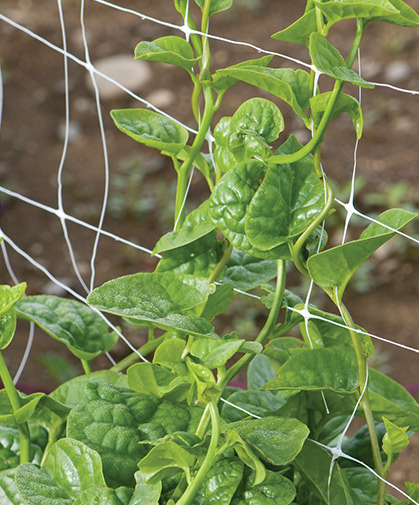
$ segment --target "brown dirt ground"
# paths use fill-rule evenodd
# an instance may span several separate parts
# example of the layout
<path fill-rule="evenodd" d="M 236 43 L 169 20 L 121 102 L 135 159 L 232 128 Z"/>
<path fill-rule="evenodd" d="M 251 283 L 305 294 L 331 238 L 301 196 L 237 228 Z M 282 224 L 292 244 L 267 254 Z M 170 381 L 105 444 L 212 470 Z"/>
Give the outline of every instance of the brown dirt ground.
<path fill-rule="evenodd" d="M 62 57 L 39 42 L 0 21 L 0 61 L 4 78 L 4 97 L 3 126 L 0 139 L 0 184 L 54 208 L 57 204 L 57 173 L 62 147 L 57 131 L 64 118 L 63 71 Z M 395 203 L 389 188 L 404 179 L 409 185 L 396 200 L 396 205 L 417 205 L 419 184 L 417 126 L 419 102 L 417 97 L 378 88 L 363 93 L 365 128 L 358 155 L 358 174 L 366 185 L 357 193 L 356 204 L 361 211 L 375 213 Z M 345 299 L 356 322 L 375 335 L 419 349 L 418 327 L 419 253 L 414 244 L 403 239 L 375 258 L 372 269 L 363 278 L 368 289 L 362 293 L 352 288 Z M 170 229 L 169 215 L 173 205 L 173 174 L 164 161 L 157 161 L 154 153 L 137 145 L 115 130 L 108 116 L 109 109 L 137 106 L 131 97 L 122 96 L 102 103 L 112 178 L 121 168 L 121 161 L 133 158 L 151 168 L 141 187 L 125 188 L 137 191 L 144 200 L 153 193 L 152 209 L 138 218 L 129 207 L 121 217 L 109 211 L 104 224 L 105 229 L 152 249 L 158 236 Z M 64 172 L 64 207 L 68 213 L 93 224 L 97 223 L 103 191 L 103 159 L 92 92 L 86 84 L 85 70 L 70 61 L 70 94 L 71 120 L 81 123 L 82 133 L 70 144 Z M 82 292 L 74 278 L 59 223 L 55 217 L 21 202 L 0 195 L 0 218 L 3 231 L 56 276 Z M 242 4 L 237 0 L 233 13 L 214 17 L 211 33 L 239 40 L 246 40 L 267 49 L 283 52 L 307 60 L 306 49 L 275 42 L 269 36 L 297 18 L 305 3 L 301 0 L 251 0 Z M 93 2 L 86 2 L 86 24 L 92 61 L 111 54 L 130 53 L 139 40 L 150 40 L 168 33 L 156 24 L 143 22 L 136 16 L 118 12 Z M 363 63 L 377 81 L 385 82 L 385 67 L 394 60 L 410 63 L 410 72 L 406 79 L 396 84 L 411 89 L 419 89 L 419 31 L 377 24 L 367 27 L 363 50 Z M 2 0 L 0 12 L 21 23 L 57 45 L 61 44 L 56 3 L 44 0 Z M 330 128 L 325 142 L 323 166 L 340 191 L 351 177 L 354 137 L 350 120 L 343 117 Z M 155 261 L 147 255 L 106 238 L 101 238 L 96 265 L 96 285 L 112 277 L 153 268 Z M 164 110 L 187 123 L 192 124 L 188 98 L 191 87 L 181 71 L 155 63 L 152 82 L 140 92 L 145 97 L 157 87 L 174 91 L 177 99 Z M 418 400 L 418 358 L 417 354 L 377 341 L 378 366 L 411 390 Z M 51 376 L 36 363 L 36 356 L 61 349 L 37 331 L 32 357 L 22 377 L 23 383 L 48 389 L 52 386 Z M 9 248 L 10 259 L 17 277 L 27 282 L 29 294 L 45 292 L 49 279 Z M 406 480 L 419 482 L 419 442 L 416 436 L 395 467 L 391 478 L 398 484 Z M 91 232 L 70 223 L 68 228 L 82 273 L 88 279 L 90 257 L 94 238 Z M 83 59 L 83 49 L 80 42 L 79 1 L 67 0 L 64 5 L 69 51 Z M 180 22 L 169 1 L 125 1 L 118 3 L 157 18 Z M 214 42 L 214 66 L 225 66 L 256 55 L 254 50 Z M 230 115 L 244 99 L 252 96 L 254 90 L 239 84 L 227 93 L 222 115 Z M 26 340 L 26 329 L 21 329 L 6 355 L 12 369 L 17 367 Z M 346 37 L 352 32 L 352 23 L 346 23 L 332 33 L 335 43 L 344 50 Z M 196 178 L 192 184 L 191 202 L 198 202 L 205 193 L 205 186 Z M 287 131 L 302 130 L 284 106 Z M 367 195 L 372 192 L 384 195 L 379 202 L 370 205 Z M 339 241 L 338 228 L 343 223 L 337 219 L 330 238 Z M 0 271 L 0 283 L 11 283 L 3 265 Z M 114 356 L 119 359 L 125 352 L 121 345 Z M 419 0 L 410 0 L 409 4 L 418 10 Z M 112 188 L 110 198 L 115 201 L 118 192 Z M 272 65 L 288 65 L 278 58 Z M 417 227 L 408 230 L 417 236 Z M 135 344 L 143 337 L 133 336 Z"/>

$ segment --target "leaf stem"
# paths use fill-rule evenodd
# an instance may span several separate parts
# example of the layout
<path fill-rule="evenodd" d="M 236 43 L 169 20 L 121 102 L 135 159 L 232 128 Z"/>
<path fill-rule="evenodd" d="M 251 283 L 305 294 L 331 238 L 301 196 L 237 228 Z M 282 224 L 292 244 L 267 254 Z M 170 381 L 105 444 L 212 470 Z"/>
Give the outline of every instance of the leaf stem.
<path fill-rule="evenodd" d="M 22 402 L 20 397 L 14 384 L 6 363 L 2 353 L 0 350 L 0 376 L 12 407 L 13 412 L 18 411 L 22 406 Z M 31 455 L 30 436 L 28 426 L 26 422 L 17 425 L 19 433 L 20 447 L 20 463 L 31 462 Z"/>
<path fill-rule="evenodd" d="M 91 364 L 90 362 L 84 359 L 82 359 L 80 360 L 84 371 L 86 375 L 88 375 L 92 373 Z"/>
<path fill-rule="evenodd" d="M 137 352 L 133 352 L 120 361 L 119 363 L 111 368 L 111 370 L 117 372 L 121 372 L 140 360 L 139 354 L 145 356 L 155 350 L 165 338 L 166 334 L 159 337 L 149 341 L 139 348 Z"/>
<path fill-rule="evenodd" d="M 208 282 L 211 283 L 215 281 L 220 273 L 222 271 L 230 257 L 233 249 L 233 247 L 231 243 L 227 243 L 229 244 L 225 247 L 224 253 L 221 259 L 215 267 L 210 276 L 208 279 Z"/>

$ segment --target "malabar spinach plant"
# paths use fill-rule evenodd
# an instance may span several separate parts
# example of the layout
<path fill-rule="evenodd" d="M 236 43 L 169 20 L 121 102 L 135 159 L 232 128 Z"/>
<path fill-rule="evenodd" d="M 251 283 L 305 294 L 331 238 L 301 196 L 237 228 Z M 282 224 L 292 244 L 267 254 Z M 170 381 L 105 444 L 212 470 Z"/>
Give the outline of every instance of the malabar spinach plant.
<path fill-rule="evenodd" d="M 353 274 L 375 251 L 416 216 L 401 209 L 388 209 L 355 240 L 331 248 L 327 239 L 327 222 L 334 205 L 333 187 L 321 165 L 321 147 L 329 123 L 341 113 L 351 114 L 357 138 L 361 138 L 363 125 L 361 105 L 343 87 L 374 87 L 352 69 L 366 25 L 377 21 L 418 28 L 419 17 L 403 0 L 308 0 L 304 14 L 289 27 L 273 35 L 274 39 L 306 45 L 312 62 L 311 71 L 271 67 L 272 56 L 264 56 L 219 69 L 211 68 L 211 41 L 205 36 L 212 16 L 231 7 L 232 0 L 196 0 L 192 15 L 187 0 L 173 1 L 190 32 L 189 40 L 173 35 L 137 44 L 134 58 L 177 65 L 193 80 L 191 106 L 197 125 L 193 139 L 182 125 L 167 117 L 147 109 L 114 110 L 110 113 L 117 127 L 138 142 L 155 149 L 172 160 L 177 180 L 173 231 L 161 237 L 153 249 L 162 256 L 154 272 L 133 274 L 111 280 L 90 293 L 87 306 L 77 301 L 49 296 L 24 296 L 25 285 L 0 287 L 0 349 L 5 349 L 13 337 L 17 319 L 31 320 L 53 338 L 63 342 L 82 363 L 86 373 L 61 385 L 51 394 L 25 395 L 16 390 L 1 352 L 0 371 L 4 387 L 0 392 L 0 504 L 5 505 L 98 505 L 285 505 L 418 503 L 419 485 L 407 482 L 408 500 L 401 501 L 386 493 L 384 481 L 392 464 L 419 426 L 419 405 L 403 387 L 366 364 L 374 349 L 370 336 L 354 323 L 344 303 L 344 292 Z M 148 328 L 149 341 L 138 351 L 151 360 L 144 362 L 134 353 L 109 370 L 92 372 L 90 364 L 95 357 L 112 349 L 119 336 L 109 331 L 99 311 L 119 316 L 130 324 Z M 217 334 L 213 321 L 227 310 L 232 298 L 257 288 L 262 295 L 260 303 L 266 307 L 266 319 L 257 335 Z M 305 303 L 285 286 L 290 264 L 324 291 L 336 306 L 336 315 Z M 240 81 L 272 94 L 274 102 L 257 96 L 214 124 L 214 114 L 221 108 L 226 91 Z M 210 197 L 186 216 L 184 203 L 192 165 L 198 169 L 208 184 Z M 287 103 L 313 136 L 305 146 L 292 135 L 285 138 L 281 102 Z M 332 25 L 352 18 L 355 33 L 350 51 L 344 56 L 327 38 Z M 346 427 L 353 412 L 366 423 L 355 434 L 347 436 Z M 231 388 L 231 381 L 246 368 L 248 389 Z M 319 73 L 329 76 L 330 88 L 324 89 Z"/>

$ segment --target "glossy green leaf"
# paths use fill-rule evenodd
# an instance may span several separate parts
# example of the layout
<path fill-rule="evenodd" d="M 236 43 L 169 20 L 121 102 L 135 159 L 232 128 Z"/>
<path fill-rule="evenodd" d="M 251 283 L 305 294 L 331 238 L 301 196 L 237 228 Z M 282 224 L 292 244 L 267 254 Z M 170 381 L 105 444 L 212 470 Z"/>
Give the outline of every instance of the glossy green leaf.
<path fill-rule="evenodd" d="M 14 306 L 8 310 L 0 314 L 0 350 L 4 349 L 9 345 L 13 338 L 16 328 L 16 312 Z"/>
<path fill-rule="evenodd" d="M 233 0 L 211 0 L 210 10 L 210 14 L 211 16 L 217 13 L 228 9 L 232 6 Z M 203 9 L 205 4 L 205 0 L 195 0 L 196 4 L 200 6 L 202 10 Z"/>
<path fill-rule="evenodd" d="M 192 47 L 185 39 L 177 36 L 167 36 L 156 39 L 153 42 L 143 41 L 136 46 L 134 54 L 136 60 L 158 61 L 179 66 L 190 72 L 197 60 L 195 57 Z"/>
<path fill-rule="evenodd" d="M 157 400 L 149 395 L 137 393 L 132 390 L 104 383 L 91 382 L 86 385 L 84 393 L 84 402 L 73 408 L 68 418 L 67 427 L 67 436 L 79 440 L 99 453 L 102 460 L 103 470 L 107 484 L 113 487 L 121 485 L 132 486 L 134 473 L 137 469 L 137 464 L 146 451 L 139 443 L 141 439 L 138 429 L 138 425 L 148 421 L 156 411 Z"/>
<path fill-rule="evenodd" d="M 309 390 L 330 390 L 340 392 L 350 392 L 354 391 L 359 387 L 358 370 L 356 360 L 352 354 L 348 354 L 340 349 L 330 348 L 317 348 L 313 349 L 308 349 L 298 353 L 282 365 L 277 374 L 277 378 L 268 382 L 263 388 L 269 390 L 288 389 Z"/>
<path fill-rule="evenodd" d="M 307 228 L 320 212 L 324 206 L 324 188 L 323 184 L 316 174 L 312 157 L 309 156 L 295 163 L 276 166 L 270 166 L 262 183 L 251 201 L 245 222 L 245 229 L 246 235 L 252 245 L 262 250 L 270 250 L 282 244 L 290 242 Z"/>
<path fill-rule="evenodd" d="M 155 363 L 166 367 L 172 370 L 179 375 L 183 375 L 187 374 L 187 368 L 183 360 L 183 355 L 186 345 L 185 340 L 174 338 L 165 341 L 159 345 L 154 354 L 153 363 Z"/>
<path fill-rule="evenodd" d="M 393 460 L 395 456 L 409 445 L 409 437 L 407 433 L 408 427 L 400 427 L 383 417 L 384 424 L 386 429 L 386 433 L 383 438 L 382 445 L 383 450 L 388 457 L 387 466 L 389 467 Z"/>
<path fill-rule="evenodd" d="M 16 305 L 17 317 L 32 321 L 53 338 L 65 344 L 72 353 L 79 358 L 89 361 L 113 348 L 118 339 L 116 332 L 109 333 L 108 325 L 99 314 L 80 302 L 49 295 L 27 296 Z"/>
<path fill-rule="evenodd" d="M 343 472 L 348 482 L 351 493 L 354 500 L 354 504 L 362 505 L 368 503 L 374 503 L 377 493 L 377 478 L 372 472 L 365 468 L 357 467 L 352 467 L 350 468 L 345 468 Z"/>
<path fill-rule="evenodd" d="M 279 473 L 275 472 L 267 471 L 267 476 L 263 483 L 254 486 L 254 476 L 252 475 L 247 479 L 244 486 L 240 488 L 232 502 L 232 505 L 288 505 L 292 503 L 296 494 L 295 488 L 291 481 Z"/>
<path fill-rule="evenodd" d="M 236 249 L 256 257 L 267 259 L 289 258 L 289 251 L 287 246 L 281 246 L 268 251 L 263 251 L 251 245 L 246 235 L 245 228 L 245 222 L 250 203 L 265 176 L 267 168 L 265 164 L 257 160 L 250 160 L 239 164 L 224 175 L 216 186 L 210 200 L 210 215 L 214 223 Z"/>
<path fill-rule="evenodd" d="M 153 250 L 154 255 L 155 254 L 175 249 L 194 242 L 198 239 L 203 237 L 210 233 L 215 228 L 209 216 L 209 203 L 207 199 L 203 204 L 186 216 L 183 226 L 179 230 L 167 233 L 160 238 Z"/>
<path fill-rule="evenodd" d="M 216 317 L 221 314 L 225 312 L 229 306 L 235 293 L 232 285 L 228 283 L 225 283 L 221 285 L 218 284 L 214 293 L 211 293 L 206 304 L 201 316 L 211 321 Z"/>
<path fill-rule="evenodd" d="M 24 296 L 25 292 L 27 286 L 26 283 L 21 283 L 17 285 L 12 287 L 5 285 L 0 285 L 0 315 L 5 313 L 14 306 L 16 302 L 17 302 Z"/>
<path fill-rule="evenodd" d="M 15 468 L 12 469 L 0 471 L 0 503 L 3 505 L 23 505 L 22 500 L 17 490 L 15 483 Z"/>
<path fill-rule="evenodd" d="M 361 138 L 363 129 L 363 116 L 361 107 L 359 102 L 353 97 L 344 93 L 340 93 L 332 112 L 331 119 L 336 117 L 343 113 L 347 113 L 351 115 L 358 140 Z M 310 108 L 313 121 L 315 126 L 319 124 L 327 107 L 331 95 L 331 91 L 330 92 L 322 93 L 315 96 L 310 99 Z"/>
<path fill-rule="evenodd" d="M 190 349 L 190 353 L 194 356 L 200 359 L 205 366 L 211 369 L 220 367 L 227 363 L 228 360 L 238 352 L 244 352 L 242 348 L 247 349 L 244 345 L 246 342 L 242 339 L 238 340 L 234 339 L 228 340 L 201 340 L 203 339 L 194 341 Z M 253 352 L 262 352 L 262 346 L 254 342 Z"/>
<path fill-rule="evenodd" d="M 111 116 L 119 130 L 126 134 L 138 142 L 150 147 L 176 154 L 184 147 L 188 139 L 188 133 L 186 129 L 173 120 L 167 117 L 153 111 L 145 109 L 121 109 L 111 111 Z"/>
<path fill-rule="evenodd" d="M 419 16 L 415 10 L 402 0 L 388 0 L 392 5 L 396 9 L 401 13 L 397 14 L 394 13 L 389 16 L 377 17 L 375 20 L 408 27 L 415 27 L 419 26 Z"/>
<path fill-rule="evenodd" d="M 26 505 L 72 505 L 74 501 L 74 497 L 70 496 L 46 470 L 42 469 L 35 465 L 30 463 L 24 463 L 17 468 L 15 476 L 15 481 L 18 492 Z"/>
<path fill-rule="evenodd" d="M 223 74 L 218 71 L 212 76 L 213 80 L 212 85 L 215 90 L 219 93 L 223 93 L 229 88 L 238 82 L 240 79 L 232 77 L 228 72 Z M 273 57 L 274 56 L 268 55 L 263 57 L 256 59 L 247 60 L 226 68 L 222 70 L 237 69 L 256 66 L 265 67 L 269 64 Z"/>
<path fill-rule="evenodd" d="M 313 63 L 319 71 L 335 79 L 349 82 L 355 85 L 367 88 L 373 88 L 374 85 L 364 80 L 361 76 L 351 69 L 347 67 L 345 62 L 342 56 L 339 52 L 324 36 L 317 32 L 313 32 L 310 36 L 309 48 L 311 58 Z"/>
<path fill-rule="evenodd" d="M 399 209 L 393 209 L 384 212 L 376 219 L 380 224 L 374 222 L 361 234 L 358 240 L 352 241 L 319 253 L 310 257 L 307 262 L 307 266 L 311 276 L 315 283 L 324 288 L 329 288 L 338 287 L 338 298 L 341 299 L 347 284 L 354 273 L 377 249 L 396 234 L 391 229 L 399 230 L 415 218 L 416 214 Z"/>
<path fill-rule="evenodd" d="M 302 349 L 304 344 L 304 343 L 301 339 L 293 337 L 279 337 L 271 339 L 265 347 L 263 354 L 268 357 L 273 359 L 281 364 L 288 360 L 297 349 Z"/>
<path fill-rule="evenodd" d="M 140 471 L 135 473 L 136 484 L 132 498 L 129 505 L 159 505 L 159 500 L 161 493 L 162 487 L 160 481 L 156 484 L 150 484 L 146 483 L 142 474 Z"/>
<path fill-rule="evenodd" d="M 294 460 L 302 448 L 305 441 L 309 434 L 309 428 L 297 419 L 276 417 L 264 417 L 266 418 L 239 421 L 228 425 L 228 429 L 234 429 L 252 448 L 262 459 L 274 465 L 284 465 Z"/>
<path fill-rule="evenodd" d="M 97 486 L 84 490 L 74 502 L 73 505 L 131 505 L 132 489 L 124 487 L 122 487 L 115 489 L 100 486 Z"/>
<path fill-rule="evenodd" d="M 175 443 L 167 440 L 152 448 L 150 452 L 139 462 L 138 466 L 146 483 L 152 484 L 156 484 L 164 478 L 183 471 L 190 475 L 190 469 L 194 464 L 196 459 L 194 455 Z"/>
<path fill-rule="evenodd" d="M 399 11 L 394 7 L 390 1 L 386 0 L 357 0 L 327 1 L 323 2 L 315 0 L 315 4 L 323 13 L 327 18 L 328 24 L 332 24 L 344 19 L 362 18 L 368 21 L 378 17 L 391 17 L 392 15 L 399 14 Z"/>
<path fill-rule="evenodd" d="M 237 458 L 221 458 L 215 462 L 207 474 L 199 487 L 197 492 L 192 502 L 192 505 L 230 505 L 232 498 L 242 480 L 244 464 Z"/>
<path fill-rule="evenodd" d="M 298 43 L 308 45 L 310 33 L 317 31 L 316 11 L 313 9 L 306 12 L 297 20 L 295 22 L 284 29 L 272 35 L 272 38 L 286 42 Z"/>
<path fill-rule="evenodd" d="M 309 74 L 302 70 L 295 70 L 284 68 L 272 68 L 250 65 L 241 67 L 229 67 L 225 69 L 221 69 L 216 72 L 216 76 L 233 78 L 265 90 L 281 99 L 291 106 L 296 114 L 302 118 L 304 122 L 308 125 L 308 119 L 304 112 L 307 108 L 309 104 L 310 92 L 310 82 Z"/>
<path fill-rule="evenodd" d="M 264 260 L 256 258 L 237 250 L 233 250 L 230 258 L 227 264 L 227 271 L 220 282 L 232 284 L 237 289 L 244 291 L 248 291 L 268 282 L 276 277 L 277 273 L 277 263 L 273 260 Z"/>
<path fill-rule="evenodd" d="M 276 378 L 276 370 L 273 368 L 271 360 L 263 354 L 255 357 L 249 365 L 247 372 L 247 382 L 249 390 L 257 390 L 257 391 L 269 381 Z"/>
<path fill-rule="evenodd" d="M 190 316 L 183 314 L 188 310 L 206 301 L 211 290 L 208 280 L 185 274 L 165 272 L 163 273 L 141 273 L 129 275 L 112 280 L 95 289 L 87 298 L 89 304 L 102 311 L 111 313 L 128 319 L 131 323 L 141 326 L 154 326 L 166 330 L 176 330 L 197 336 L 215 337 L 213 326 L 203 318 Z"/>

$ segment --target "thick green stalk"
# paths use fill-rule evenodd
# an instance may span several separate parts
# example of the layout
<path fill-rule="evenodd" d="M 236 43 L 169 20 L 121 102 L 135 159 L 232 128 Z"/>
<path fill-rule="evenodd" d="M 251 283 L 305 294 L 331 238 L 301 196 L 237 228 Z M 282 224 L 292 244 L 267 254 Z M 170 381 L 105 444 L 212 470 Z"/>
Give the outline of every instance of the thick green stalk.
<path fill-rule="evenodd" d="M 0 376 L 12 407 L 13 412 L 18 411 L 22 406 L 21 399 L 17 391 L 1 351 L 0 352 Z M 17 424 L 17 427 L 19 432 L 20 446 L 20 463 L 31 462 L 31 453 L 29 429 L 27 423 Z"/>

